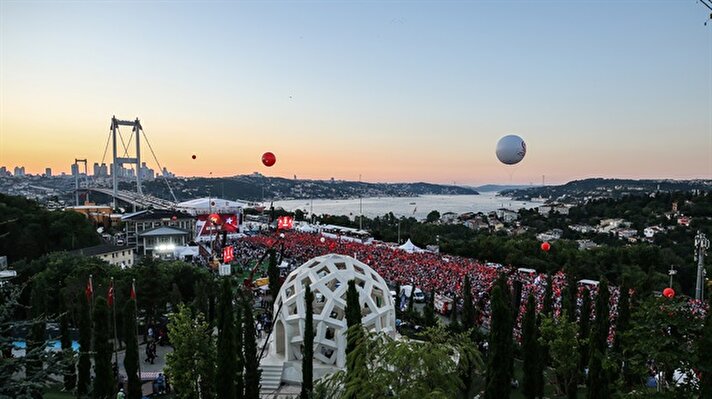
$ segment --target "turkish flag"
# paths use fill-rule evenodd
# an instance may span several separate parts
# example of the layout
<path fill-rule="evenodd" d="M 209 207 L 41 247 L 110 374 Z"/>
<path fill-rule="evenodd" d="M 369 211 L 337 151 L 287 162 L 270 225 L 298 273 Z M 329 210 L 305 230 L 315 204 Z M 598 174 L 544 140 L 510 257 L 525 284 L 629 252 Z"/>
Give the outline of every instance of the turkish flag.
<path fill-rule="evenodd" d="M 233 233 L 238 231 L 238 223 L 239 223 L 237 215 L 233 214 L 229 214 L 231 215 L 223 215 L 224 224 L 223 225 L 223 230 L 227 231 L 229 233 Z"/>
<path fill-rule="evenodd" d="M 136 300 L 136 293 L 134 283 L 132 283 L 132 285 L 130 293 L 130 298 L 134 300 Z"/>
<path fill-rule="evenodd" d="M 230 246 L 228 246 L 223 249 L 223 263 L 227 263 L 231 262 L 234 258 L 234 247 Z"/>
<path fill-rule="evenodd" d="M 85 289 L 85 294 L 88 302 L 90 302 L 91 299 L 93 295 L 93 285 L 91 275 L 88 280 L 87 285 Z"/>
<path fill-rule="evenodd" d="M 114 302 L 114 290 L 113 279 L 112 279 L 109 287 L 107 296 L 108 306 L 111 307 L 113 306 Z"/>
<path fill-rule="evenodd" d="M 278 229 L 292 229 L 294 220 L 293 217 L 289 216 L 281 216 L 279 217 L 278 218 Z"/>

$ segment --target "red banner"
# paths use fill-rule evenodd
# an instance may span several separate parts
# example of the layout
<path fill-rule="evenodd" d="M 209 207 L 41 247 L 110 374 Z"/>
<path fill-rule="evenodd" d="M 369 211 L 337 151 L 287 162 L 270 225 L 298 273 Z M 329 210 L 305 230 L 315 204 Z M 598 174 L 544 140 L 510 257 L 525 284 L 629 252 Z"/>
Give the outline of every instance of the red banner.
<path fill-rule="evenodd" d="M 223 263 L 227 263 L 231 262 L 234 258 L 234 247 L 232 246 L 228 246 L 223 249 Z"/>
<path fill-rule="evenodd" d="M 195 237 L 215 235 L 218 232 L 236 233 L 239 232 L 239 217 L 235 214 L 206 214 L 197 216 L 196 228 Z"/>
<path fill-rule="evenodd" d="M 289 216 L 281 216 L 279 217 L 278 218 L 278 229 L 292 229 L 294 220 L 293 217 Z"/>

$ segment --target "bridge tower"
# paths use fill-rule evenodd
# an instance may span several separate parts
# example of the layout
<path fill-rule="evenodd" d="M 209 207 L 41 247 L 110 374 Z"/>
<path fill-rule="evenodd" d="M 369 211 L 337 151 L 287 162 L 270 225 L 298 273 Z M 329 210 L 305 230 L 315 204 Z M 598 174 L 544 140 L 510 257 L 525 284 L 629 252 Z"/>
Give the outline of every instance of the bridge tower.
<path fill-rule="evenodd" d="M 117 205 L 118 177 L 118 170 L 125 164 L 136 164 L 136 171 L 137 193 L 142 195 L 141 179 L 142 179 L 141 156 L 140 138 L 143 131 L 138 117 L 133 121 L 120 120 L 112 115 L 111 126 L 111 130 L 113 154 L 112 171 L 111 169 L 113 188 L 112 192 L 113 202 L 113 208 L 116 209 Z M 117 153 L 117 135 L 119 126 L 131 126 L 135 137 L 135 157 L 120 157 Z M 125 148 L 126 152 L 129 149 Z"/>

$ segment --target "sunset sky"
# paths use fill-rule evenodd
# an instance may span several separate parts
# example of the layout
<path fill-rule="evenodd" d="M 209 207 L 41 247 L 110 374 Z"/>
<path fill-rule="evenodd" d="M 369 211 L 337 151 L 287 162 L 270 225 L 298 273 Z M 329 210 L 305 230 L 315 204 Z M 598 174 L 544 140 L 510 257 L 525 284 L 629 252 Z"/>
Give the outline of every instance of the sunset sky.
<path fill-rule="evenodd" d="M 48 166 L 56 173 L 67 172 L 75 157 L 101 162 L 112 114 L 124 120 L 139 117 L 160 162 L 176 174 L 225 176 L 258 172 L 270 175 L 305 178 L 381 181 L 424 181 L 461 184 L 542 182 L 557 183 L 588 177 L 661 178 L 712 178 L 712 23 L 703 25 L 710 12 L 694 0 L 646 1 L 606 0 L 425 2 L 78 2 L 0 1 L 0 166 L 24 165 L 29 173 L 41 173 Z M 527 157 L 514 168 L 498 163 L 494 151 L 498 138 L 517 133 L 528 143 Z M 265 150 L 277 154 L 277 165 L 268 169 L 259 162 Z M 156 169 L 147 146 L 142 155 Z M 123 129 L 126 141 L 131 131 Z"/>

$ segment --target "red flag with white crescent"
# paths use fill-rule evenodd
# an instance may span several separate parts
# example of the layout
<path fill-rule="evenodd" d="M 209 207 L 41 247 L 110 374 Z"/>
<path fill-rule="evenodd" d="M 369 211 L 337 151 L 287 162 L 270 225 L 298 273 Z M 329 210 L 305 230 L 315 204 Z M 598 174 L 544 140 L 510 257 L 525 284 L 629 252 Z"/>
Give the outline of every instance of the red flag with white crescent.
<path fill-rule="evenodd" d="M 136 300 L 136 296 L 135 285 L 136 284 L 132 283 L 130 294 L 130 298 L 134 300 Z"/>
<path fill-rule="evenodd" d="M 107 298 L 108 306 L 111 307 L 113 306 L 114 300 L 114 289 L 113 280 L 111 280 L 110 285 L 108 291 Z"/>
<path fill-rule="evenodd" d="M 90 276 L 88 280 L 87 285 L 85 289 L 85 294 L 88 302 L 90 302 L 93 295 L 93 288 L 92 277 Z"/>

